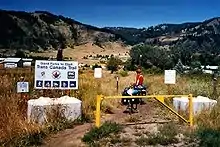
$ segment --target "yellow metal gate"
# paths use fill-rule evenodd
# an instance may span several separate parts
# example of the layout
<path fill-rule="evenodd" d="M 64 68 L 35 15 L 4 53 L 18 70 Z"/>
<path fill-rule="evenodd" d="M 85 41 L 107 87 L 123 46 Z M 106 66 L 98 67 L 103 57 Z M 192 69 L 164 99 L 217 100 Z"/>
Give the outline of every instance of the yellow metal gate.
<path fill-rule="evenodd" d="M 188 94 L 190 95 L 154 95 L 138 96 L 109 96 L 97 95 L 96 114 L 95 112 L 96 122 L 96 127 L 100 127 L 101 120 L 101 101 L 105 100 L 106 99 L 114 99 L 131 98 L 154 98 L 159 102 L 162 104 L 174 114 L 187 123 L 191 126 L 193 126 L 193 98 L 192 94 Z M 165 105 L 164 99 L 167 98 L 178 97 L 182 97 L 180 96 L 187 97 L 188 97 L 189 101 L 189 103 L 188 107 L 189 113 L 188 120 L 182 116 L 177 112 L 170 107 L 166 104 Z"/>

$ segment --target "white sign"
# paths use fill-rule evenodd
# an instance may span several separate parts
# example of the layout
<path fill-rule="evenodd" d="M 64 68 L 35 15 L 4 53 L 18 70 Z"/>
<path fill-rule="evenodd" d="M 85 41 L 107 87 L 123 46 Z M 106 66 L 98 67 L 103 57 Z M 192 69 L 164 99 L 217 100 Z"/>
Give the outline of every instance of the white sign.
<path fill-rule="evenodd" d="M 97 78 L 102 78 L 102 68 L 95 68 L 94 71 L 94 77 Z"/>
<path fill-rule="evenodd" d="M 37 60 L 35 63 L 35 86 L 33 86 L 37 89 L 78 89 L 78 62 L 70 61 L 57 61 Z"/>
<path fill-rule="evenodd" d="M 176 70 L 165 70 L 165 78 L 164 83 L 167 84 L 175 84 L 176 82 Z"/>
<path fill-rule="evenodd" d="M 24 93 L 29 92 L 29 83 L 27 82 L 17 82 L 17 93 Z"/>

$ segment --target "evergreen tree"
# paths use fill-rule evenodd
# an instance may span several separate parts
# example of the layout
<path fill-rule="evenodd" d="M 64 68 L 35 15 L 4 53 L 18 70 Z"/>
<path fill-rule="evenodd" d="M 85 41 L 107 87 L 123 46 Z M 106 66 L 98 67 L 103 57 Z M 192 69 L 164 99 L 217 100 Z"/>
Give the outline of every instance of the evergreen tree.
<path fill-rule="evenodd" d="M 174 70 L 178 71 L 177 72 L 177 73 L 182 74 L 184 71 L 184 66 L 181 61 L 180 59 L 179 59 L 177 64 L 175 65 Z"/>

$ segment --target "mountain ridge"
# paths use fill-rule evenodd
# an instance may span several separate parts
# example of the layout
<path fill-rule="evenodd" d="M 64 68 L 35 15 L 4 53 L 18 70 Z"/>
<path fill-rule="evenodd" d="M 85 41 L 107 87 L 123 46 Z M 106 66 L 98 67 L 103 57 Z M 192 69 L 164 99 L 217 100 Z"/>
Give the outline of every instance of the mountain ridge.
<path fill-rule="evenodd" d="M 166 23 L 160 24 L 146 28 L 118 27 L 97 27 L 79 22 L 71 18 L 53 14 L 47 11 L 39 11 L 29 12 L 9 10 L 0 10 L 0 51 L 4 51 L 4 49 L 17 50 L 25 50 L 35 52 L 53 49 L 64 48 L 68 47 L 72 48 L 81 44 L 85 44 L 91 42 L 102 48 L 105 42 L 113 42 L 120 41 L 125 44 L 132 45 L 143 43 L 153 45 L 171 47 L 176 45 L 183 44 L 186 42 L 196 43 L 197 48 L 208 44 L 212 47 L 219 48 L 220 46 L 219 40 L 220 32 L 220 17 L 215 17 L 199 22 L 187 22 L 178 24 Z"/>
<path fill-rule="evenodd" d="M 119 37 L 117 35 L 113 34 L 111 30 L 108 30 L 85 24 L 70 18 L 64 17 L 60 15 L 55 15 L 49 12 L 45 11 L 26 12 L 20 11 L 16 11 L 0 10 L 0 22 L 1 20 L 0 29 L 0 49 L 25 49 L 33 51 L 52 49 L 50 48 L 56 49 L 59 47 L 65 48 L 66 46 L 73 47 L 77 45 L 84 44 L 89 42 L 93 42 L 100 46 L 102 42 L 112 41 L 116 41 Z"/>

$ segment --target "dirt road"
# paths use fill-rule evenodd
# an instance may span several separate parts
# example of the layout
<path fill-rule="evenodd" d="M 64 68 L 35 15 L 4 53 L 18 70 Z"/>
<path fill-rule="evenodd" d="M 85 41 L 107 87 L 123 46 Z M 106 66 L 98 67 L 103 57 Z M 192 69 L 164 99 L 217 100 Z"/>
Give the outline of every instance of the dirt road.
<path fill-rule="evenodd" d="M 169 114 L 167 110 L 159 105 L 156 101 L 152 100 L 147 100 L 147 104 L 139 106 L 139 112 L 131 115 L 123 113 L 123 109 L 117 109 L 112 112 L 115 114 L 106 114 L 103 118 L 102 116 L 102 121 L 112 121 L 120 123 L 125 125 L 124 130 L 121 134 L 122 136 L 126 136 L 126 138 L 130 138 L 129 144 L 123 146 L 136 146 L 138 145 L 134 144 L 136 138 L 137 139 L 142 134 L 148 134 L 154 132 L 156 132 L 158 127 L 161 123 L 165 123 L 175 119 L 175 117 Z M 83 147 L 86 145 L 80 141 L 83 136 L 83 135 L 95 124 L 89 123 L 81 125 L 77 126 L 72 129 L 68 129 L 60 132 L 47 138 L 46 137 L 45 143 L 42 147 Z M 131 141 L 132 139 L 133 141 L 132 143 Z"/>

